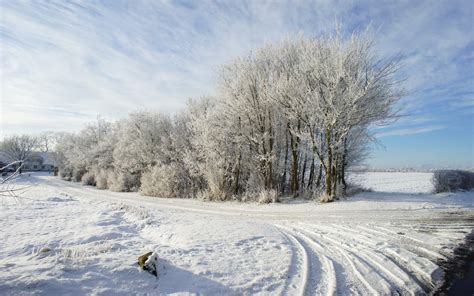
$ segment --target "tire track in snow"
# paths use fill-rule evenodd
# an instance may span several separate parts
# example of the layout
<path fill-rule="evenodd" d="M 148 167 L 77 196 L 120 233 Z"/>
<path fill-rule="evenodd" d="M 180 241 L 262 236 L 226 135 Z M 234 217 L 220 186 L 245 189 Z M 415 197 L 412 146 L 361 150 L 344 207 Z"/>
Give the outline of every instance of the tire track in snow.
<path fill-rule="evenodd" d="M 393 289 L 398 288 L 397 290 L 404 290 L 404 292 L 411 294 L 423 291 L 423 286 L 412 283 L 416 283 L 415 279 L 398 266 L 395 262 L 378 250 L 378 246 L 382 244 L 374 240 L 374 237 L 365 233 L 361 233 L 353 229 L 348 228 L 344 226 L 332 224 L 331 227 L 353 233 L 352 237 L 357 243 L 357 244 L 364 247 L 357 250 L 357 255 L 349 248 L 342 246 L 343 241 L 341 239 L 332 237 L 332 239 L 346 251 L 365 261 L 365 263 L 382 272 L 385 276 L 381 275 L 390 283 L 393 283 Z"/>
<path fill-rule="evenodd" d="M 428 244 L 424 243 L 420 243 L 419 240 L 413 240 L 408 237 L 404 235 L 401 235 L 395 232 L 389 233 L 381 231 L 376 229 L 372 229 L 362 225 L 358 225 L 357 227 L 368 233 L 384 237 L 388 242 L 398 241 L 405 246 L 403 247 L 423 257 L 431 258 L 430 262 L 431 261 L 435 263 L 440 260 L 445 261 L 450 259 L 450 253 L 446 252 L 441 248 L 436 249 Z"/>
<path fill-rule="evenodd" d="M 375 249 L 383 256 L 381 259 L 386 258 L 390 261 L 384 262 L 391 265 L 391 261 L 394 264 L 398 274 L 405 274 L 405 276 L 397 276 L 394 278 L 394 282 L 406 281 L 406 277 L 409 277 L 416 285 L 412 289 L 408 289 L 408 293 L 416 293 L 421 291 L 426 292 L 432 290 L 436 285 L 433 281 L 437 280 L 431 277 L 431 273 L 426 272 L 425 268 L 422 267 L 428 267 L 433 271 L 437 265 L 423 257 L 419 258 L 418 255 L 411 252 L 410 251 L 393 246 L 385 246 L 381 248 L 377 248 L 377 246 L 372 246 L 368 243 L 360 239 L 356 241 L 358 245 L 367 246 L 367 250 L 359 249 L 357 254 L 363 255 L 370 264 L 375 267 L 380 265 L 376 260 L 377 255 Z M 351 252 L 349 248 L 341 245 L 347 242 L 343 239 L 333 237 L 338 234 L 333 232 L 333 236 L 328 240 L 332 241 L 336 245 L 340 245 L 345 249 Z M 399 250 L 413 260 L 408 261 L 402 256 L 398 255 L 398 252 L 392 252 L 393 249 Z M 403 285 L 397 285 L 399 289 L 404 289 L 408 286 L 405 284 Z M 392 272 L 386 268 L 381 269 L 385 269 L 386 273 L 389 277 Z M 319 226 L 326 230 L 331 229 L 329 226 Z M 326 234 L 324 239 L 328 239 Z"/>
<path fill-rule="evenodd" d="M 435 248 L 429 246 L 417 240 L 415 241 L 410 241 L 409 237 L 405 237 L 405 235 L 401 235 L 397 233 L 394 233 L 391 235 L 384 233 L 379 232 L 378 236 L 379 235 L 384 236 L 387 241 L 385 244 L 387 244 L 395 239 L 399 241 L 404 243 L 405 248 L 423 257 L 433 258 L 431 261 L 435 262 L 439 260 L 445 260 L 449 259 L 445 255 L 440 253 L 440 250 L 435 250 Z M 361 243 L 370 242 L 371 246 L 376 249 L 380 249 L 379 246 L 383 245 L 373 240 L 374 236 L 370 235 L 370 231 L 366 228 L 364 230 L 365 233 L 362 233 L 354 228 L 350 228 L 340 225 L 333 225 L 333 227 L 340 229 L 344 231 L 349 232 L 354 234 L 353 238 Z M 364 240 L 359 239 L 364 236 Z M 357 225 L 356 228 L 361 229 Z"/>
<path fill-rule="evenodd" d="M 373 226 L 380 230 L 379 232 L 383 235 L 392 240 L 395 239 L 405 243 L 404 244 L 405 248 L 416 254 L 420 255 L 422 257 L 430 258 L 430 262 L 431 261 L 436 264 L 437 261 L 442 260 L 448 260 L 449 256 L 448 254 L 444 254 L 440 248 L 438 249 L 419 239 L 413 237 L 404 233 L 402 235 L 398 232 L 385 228 L 378 226 Z"/>
<path fill-rule="evenodd" d="M 296 272 L 290 272 L 289 279 L 290 277 L 290 282 L 287 284 L 287 288 L 284 294 L 290 293 L 288 288 L 295 288 L 298 286 L 294 283 L 292 283 L 292 280 L 297 277 L 301 277 L 301 281 L 299 289 L 298 295 L 306 295 L 306 287 L 308 283 L 310 268 L 309 257 L 308 253 L 306 249 L 300 242 L 296 237 L 289 233 L 279 230 L 287 239 L 291 246 L 293 250 L 297 249 L 297 251 L 293 252 L 292 258 L 289 269 L 294 271 L 296 268 Z M 298 254 L 297 264 L 295 264 L 294 254 Z M 295 268 L 295 265 L 301 266 L 298 273 L 298 267 Z"/>
<path fill-rule="evenodd" d="M 312 256 L 308 256 L 309 262 L 309 272 L 307 276 L 308 281 L 305 286 L 311 285 L 311 292 L 307 287 L 305 293 L 309 295 L 319 294 L 331 295 L 335 295 L 337 291 L 337 280 L 335 268 L 332 260 L 323 254 L 324 252 L 322 246 L 305 235 L 301 233 L 296 232 L 290 228 L 282 225 L 274 225 L 283 233 L 296 239 L 306 250 L 307 254 L 312 254 Z M 316 268 L 312 268 L 316 262 L 319 262 L 320 275 L 325 275 L 325 278 L 317 278 L 317 273 L 315 273 Z"/>
<path fill-rule="evenodd" d="M 413 253 L 405 249 L 396 247 L 392 248 L 385 248 L 382 250 L 386 256 L 388 256 L 399 265 L 404 268 L 409 272 L 415 275 L 420 284 L 423 285 L 426 292 L 434 289 L 438 287 L 443 276 L 443 272 L 441 268 L 437 265 L 424 257 L 420 257 Z"/>
<path fill-rule="evenodd" d="M 322 230 L 320 234 L 305 228 L 306 232 L 310 233 L 314 236 L 326 241 L 330 245 L 338 246 L 362 260 L 374 269 L 382 272 L 381 276 L 387 280 L 392 284 L 394 290 L 396 288 L 410 294 L 429 291 L 433 285 L 431 279 L 427 282 L 425 277 L 417 278 L 419 268 L 406 268 L 404 262 L 401 262 L 389 254 L 385 254 L 384 250 L 388 245 L 382 244 L 382 248 L 378 247 L 379 243 L 374 244 L 372 239 L 372 243 L 359 239 L 354 241 L 359 247 L 356 255 L 352 248 L 353 246 L 346 244 L 349 242 L 340 236 L 338 232 L 334 232 L 334 225 L 328 226 L 317 225 Z M 315 227 L 317 226 L 301 223 L 307 227 Z"/>
<path fill-rule="evenodd" d="M 341 264 L 346 265 L 362 285 L 365 291 L 360 294 L 367 294 L 374 295 L 382 293 L 383 294 L 390 294 L 390 292 L 393 288 L 389 281 L 387 281 L 384 277 L 377 273 L 377 269 L 373 268 L 372 265 L 367 262 L 348 248 L 342 246 L 342 243 L 327 237 L 327 234 L 323 235 L 307 229 L 306 228 L 294 227 L 298 232 L 305 232 L 311 235 L 313 241 L 317 237 L 326 244 L 326 249 L 335 250 L 338 255 L 342 260 Z M 376 280 L 371 281 L 366 278 L 376 278 Z"/>

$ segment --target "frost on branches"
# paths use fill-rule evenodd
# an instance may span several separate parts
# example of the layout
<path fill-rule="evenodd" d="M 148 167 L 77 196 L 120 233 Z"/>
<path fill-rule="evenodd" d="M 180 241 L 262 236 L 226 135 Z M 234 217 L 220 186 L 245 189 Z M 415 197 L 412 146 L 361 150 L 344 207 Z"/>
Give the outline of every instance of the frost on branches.
<path fill-rule="evenodd" d="M 399 58 L 381 59 L 376 56 L 372 40 L 364 34 L 354 34 L 347 40 L 337 33 L 316 39 L 302 37 L 264 46 L 248 56 L 235 60 L 222 68 L 215 96 L 189 101 L 187 107 L 175 116 L 149 112 L 133 113 L 126 119 L 115 122 L 101 120 L 84 128 L 80 133 L 64 135 L 58 142 L 57 148 L 62 178 L 78 181 L 84 177 L 84 183 L 118 191 L 139 191 L 144 194 L 165 197 L 198 197 L 215 200 L 258 200 L 263 193 L 274 192 L 278 195 L 307 196 L 329 202 L 346 192 L 346 172 L 348 167 L 359 163 L 367 156 L 367 145 L 372 139 L 368 127 L 397 118 L 393 107 L 403 93 L 395 76 L 400 65 Z"/>

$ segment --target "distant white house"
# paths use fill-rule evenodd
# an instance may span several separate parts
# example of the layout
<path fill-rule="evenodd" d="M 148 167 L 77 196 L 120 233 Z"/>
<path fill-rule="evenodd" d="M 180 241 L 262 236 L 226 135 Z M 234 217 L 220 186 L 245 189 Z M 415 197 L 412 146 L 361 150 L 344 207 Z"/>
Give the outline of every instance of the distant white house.
<path fill-rule="evenodd" d="M 54 171 L 54 169 L 56 165 L 53 159 L 52 158 L 50 153 L 46 152 L 36 152 L 38 153 L 33 153 L 25 162 L 23 168 L 24 171 Z"/>
<path fill-rule="evenodd" d="M 21 171 L 54 171 L 56 167 L 56 163 L 53 158 L 52 153 L 46 152 L 33 152 L 29 158 L 25 161 Z M 11 162 L 5 155 L 0 154 L 0 163 L 4 163 L 7 164 Z"/>

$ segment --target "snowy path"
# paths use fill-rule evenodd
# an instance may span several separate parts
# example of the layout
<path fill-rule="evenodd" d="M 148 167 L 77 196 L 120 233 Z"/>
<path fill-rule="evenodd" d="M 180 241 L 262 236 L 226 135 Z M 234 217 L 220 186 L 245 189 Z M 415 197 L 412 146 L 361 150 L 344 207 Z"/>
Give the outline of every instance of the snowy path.
<path fill-rule="evenodd" d="M 37 200 L 26 200 L 22 205 L 2 200 L 0 219 L 2 230 L 0 241 L 0 294 L 31 294 L 91 293 L 104 294 L 157 293 L 201 293 L 213 295 L 251 294 L 258 293 L 277 295 L 345 295 L 394 294 L 413 295 L 431 291 L 442 283 L 444 273 L 438 265 L 440 261 L 451 258 L 453 250 L 474 227 L 474 193 L 442 195 L 428 195 L 369 193 L 345 201 L 324 205 L 305 202 L 268 205 L 202 202 L 193 200 L 164 199 L 144 197 L 134 193 L 117 193 L 99 190 L 45 176 L 30 177 L 39 183 L 27 196 Z M 138 271 L 135 262 L 136 257 L 147 250 L 156 250 L 163 259 L 158 280 Z M 41 252 L 47 246 L 51 251 Z"/>

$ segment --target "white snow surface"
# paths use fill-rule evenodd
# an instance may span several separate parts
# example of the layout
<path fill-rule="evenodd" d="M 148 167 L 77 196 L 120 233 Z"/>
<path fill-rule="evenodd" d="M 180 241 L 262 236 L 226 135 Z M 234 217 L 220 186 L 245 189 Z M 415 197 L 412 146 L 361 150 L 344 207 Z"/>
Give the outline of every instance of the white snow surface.
<path fill-rule="evenodd" d="M 24 175 L 18 182 L 18 187 L 26 183 L 35 184 L 20 200 L 0 196 L 0 295 L 79 295 L 83 294 L 106 295 L 167 294 L 241 295 L 247 294 L 282 295 L 321 295 L 418 294 L 431 291 L 443 283 L 444 273 L 438 262 L 452 258 L 453 251 L 474 228 L 474 192 L 432 195 L 427 181 L 430 174 L 372 173 L 352 177 L 375 191 L 328 204 L 299 200 L 267 205 L 231 202 L 217 203 L 186 199 L 165 199 L 141 196 L 136 193 L 116 193 L 65 181 L 43 174 Z M 149 251 L 154 251 L 158 256 L 158 278 L 139 269 L 136 258 Z"/>
<path fill-rule="evenodd" d="M 405 193 L 429 193 L 433 192 L 433 186 L 432 181 L 433 173 L 419 172 L 366 172 L 364 173 L 354 173 L 349 175 L 349 182 L 355 183 L 361 185 L 367 189 L 382 192 Z"/>

